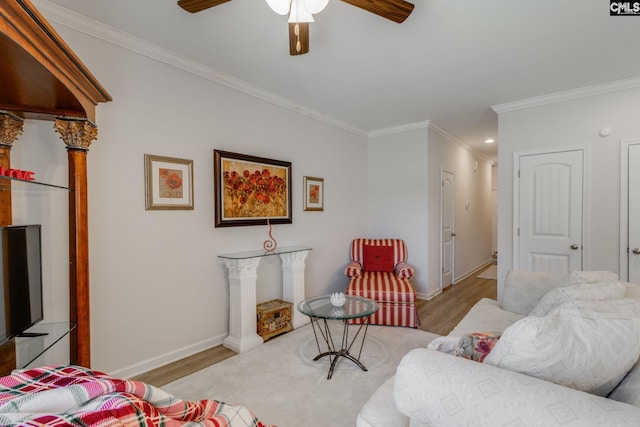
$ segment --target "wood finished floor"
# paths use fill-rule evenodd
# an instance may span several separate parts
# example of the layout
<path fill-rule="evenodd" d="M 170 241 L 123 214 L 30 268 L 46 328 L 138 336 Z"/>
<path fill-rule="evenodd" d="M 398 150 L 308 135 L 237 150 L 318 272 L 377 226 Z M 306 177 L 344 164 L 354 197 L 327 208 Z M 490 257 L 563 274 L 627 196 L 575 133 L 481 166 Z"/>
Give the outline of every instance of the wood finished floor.
<path fill-rule="evenodd" d="M 418 299 L 418 314 L 420 321 L 419 329 L 442 335 L 447 335 L 476 302 L 483 298 L 497 298 L 497 280 L 483 279 L 478 279 L 476 273 L 453 286 L 448 287 L 440 294 L 430 300 Z M 226 359 L 237 354 L 221 345 L 132 378 L 159 387 Z"/>

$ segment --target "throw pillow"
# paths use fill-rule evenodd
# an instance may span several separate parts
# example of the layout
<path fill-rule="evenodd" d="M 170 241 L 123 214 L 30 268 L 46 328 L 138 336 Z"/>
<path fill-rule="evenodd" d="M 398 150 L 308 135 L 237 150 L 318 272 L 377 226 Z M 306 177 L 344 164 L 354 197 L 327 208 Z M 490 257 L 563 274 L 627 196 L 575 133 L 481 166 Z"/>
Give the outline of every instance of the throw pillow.
<path fill-rule="evenodd" d="M 394 250 L 393 246 L 381 246 L 363 245 L 363 266 L 365 271 L 384 272 L 394 272 Z"/>
<path fill-rule="evenodd" d="M 489 332 L 485 333 L 474 333 L 465 335 L 460 339 L 454 355 L 479 362 L 483 361 L 493 348 L 500 338 L 502 332 Z"/>
<path fill-rule="evenodd" d="M 454 354 L 458 346 L 461 337 L 457 336 L 441 336 L 432 340 L 428 343 L 427 348 L 441 352 L 450 354 Z"/>
<path fill-rule="evenodd" d="M 551 290 L 544 295 L 530 313 L 533 316 L 544 316 L 550 313 L 559 306 L 566 302 L 579 299 L 586 301 L 599 301 L 616 299 L 621 298 L 625 295 L 626 289 L 626 285 L 622 282 L 614 281 L 608 282 L 584 283 L 558 287 Z"/>
<path fill-rule="evenodd" d="M 568 280 L 570 284 L 605 282 L 615 281 L 619 280 L 619 276 L 617 274 L 610 271 L 573 271 L 569 276 Z"/>
<path fill-rule="evenodd" d="M 607 395 L 622 379 L 640 357 L 640 340 L 628 338 L 640 336 L 640 319 L 636 317 L 627 317 L 619 313 L 598 312 L 587 308 L 562 308 L 545 317 L 529 316 L 515 323 L 506 329 L 488 356 L 484 359 L 484 363 L 539 378 L 565 386 L 603 396 Z"/>

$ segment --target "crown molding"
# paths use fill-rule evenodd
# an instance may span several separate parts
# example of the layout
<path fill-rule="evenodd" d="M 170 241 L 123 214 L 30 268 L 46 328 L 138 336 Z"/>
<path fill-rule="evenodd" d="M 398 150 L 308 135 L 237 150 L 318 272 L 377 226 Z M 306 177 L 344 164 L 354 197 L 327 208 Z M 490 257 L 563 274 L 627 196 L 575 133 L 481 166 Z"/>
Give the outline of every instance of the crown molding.
<path fill-rule="evenodd" d="M 640 76 L 626 79 L 619 80 L 602 84 L 587 86 L 575 89 L 558 92 L 503 104 L 499 104 L 491 107 L 497 114 L 499 114 L 540 106 L 561 102 L 573 100 L 585 97 L 603 94 L 636 88 L 640 87 Z"/>
<path fill-rule="evenodd" d="M 430 119 L 425 121 L 415 122 L 402 125 L 374 130 L 368 133 L 368 137 L 371 138 L 388 135 L 402 133 L 409 131 L 428 128 L 430 125 Z"/>
<path fill-rule="evenodd" d="M 219 84 L 304 116 L 323 122 L 329 125 L 352 133 L 365 138 L 369 136 L 367 132 L 343 121 L 338 120 L 311 109 L 304 107 L 273 93 L 264 90 L 234 77 L 222 73 L 208 66 L 181 56 L 174 52 L 94 20 L 46 0 L 32 0 L 38 9 L 49 21 L 69 28 L 158 61 L 202 78 Z"/>
<path fill-rule="evenodd" d="M 447 131 L 443 128 L 432 122 L 431 121 L 428 128 L 441 136 L 447 140 L 447 141 L 455 143 L 461 146 L 465 149 L 473 153 L 477 156 L 483 159 L 488 161 L 490 160 L 488 156 L 469 145 L 465 143 Z"/>

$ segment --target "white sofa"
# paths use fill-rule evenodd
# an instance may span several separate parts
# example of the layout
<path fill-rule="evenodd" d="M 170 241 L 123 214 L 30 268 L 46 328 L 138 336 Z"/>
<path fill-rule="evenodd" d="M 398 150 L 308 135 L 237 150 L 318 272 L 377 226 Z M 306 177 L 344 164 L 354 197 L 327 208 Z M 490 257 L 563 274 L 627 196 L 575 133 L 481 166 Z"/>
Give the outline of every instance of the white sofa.
<path fill-rule="evenodd" d="M 483 426 L 640 426 L 640 362 L 634 364 L 640 352 L 640 318 L 636 315 L 640 301 L 640 286 L 614 281 L 609 272 L 577 272 L 570 276 L 556 274 L 512 271 L 507 274 L 502 305 L 491 299 L 483 299 L 476 304 L 447 337 L 437 338 L 423 348 L 411 351 L 401 361 L 394 376 L 385 382 L 364 405 L 357 419 L 357 427 Z M 610 320 L 617 329 L 619 322 L 626 322 L 620 329 L 629 327 L 632 332 L 619 337 L 607 329 L 605 342 L 610 337 L 611 345 L 596 347 L 600 351 L 614 353 L 613 359 L 625 352 L 636 355 L 634 360 L 610 364 L 623 373 L 613 378 L 613 391 L 602 394 L 601 382 L 594 389 L 599 395 L 561 385 L 563 372 L 550 370 L 551 380 L 542 379 L 544 370 L 535 371 L 536 377 L 495 366 L 508 359 L 492 356 L 513 350 L 507 334 L 523 325 L 557 320 L 558 291 L 565 294 L 572 283 L 605 282 L 609 288 L 622 287 L 622 295 L 617 295 L 615 310 L 605 314 L 605 323 Z M 455 356 L 450 352 L 461 336 L 471 333 L 506 330 L 498 342 L 483 363 Z M 587 375 L 578 374 L 578 381 L 590 382 L 602 375 L 602 366 L 597 363 Z M 556 350 L 561 360 L 572 361 L 566 354 L 573 346 L 569 339 Z M 576 315 L 575 302 L 569 302 L 569 321 L 584 318 Z M 592 307 L 592 302 L 580 300 L 581 306 Z M 595 324 L 588 318 L 586 328 L 590 331 Z M 569 334 L 581 329 L 570 324 Z M 550 336 L 555 337 L 556 326 L 552 325 Z M 629 306 L 633 315 L 622 315 Z M 524 342 L 527 346 L 532 341 L 525 337 Z"/>

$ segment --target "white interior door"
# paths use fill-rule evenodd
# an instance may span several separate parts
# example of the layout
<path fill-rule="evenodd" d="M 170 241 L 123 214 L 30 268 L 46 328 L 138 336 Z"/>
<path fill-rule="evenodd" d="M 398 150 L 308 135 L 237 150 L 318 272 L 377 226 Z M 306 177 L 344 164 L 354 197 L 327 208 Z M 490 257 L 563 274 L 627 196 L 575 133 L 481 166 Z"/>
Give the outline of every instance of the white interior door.
<path fill-rule="evenodd" d="M 568 151 L 519 156 L 519 213 L 517 237 L 518 241 L 517 268 L 525 270 L 564 273 L 582 269 L 583 239 L 583 150 Z"/>
<path fill-rule="evenodd" d="M 628 228 L 627 245 L 628 281 L 633 283 L 640 284 L 640 144 L 632 144 L 628 146 L 627 164 L 628 176 Z"/>
<path fill-rule="evenodd" d="M 441 273 L 441 289 L 449 285 L 453 284 L 454 270 L 454 239 L 455 235 L 454 231 L 455 221 L 454 198 L 455 184 L 454 175 L 446 171 L 441 171 L 441 178 L 442 183 L 441 192 L 441 221 L 442 225 L 441 240 L 441 246 L 442 250 L 441 259 Z"/>

